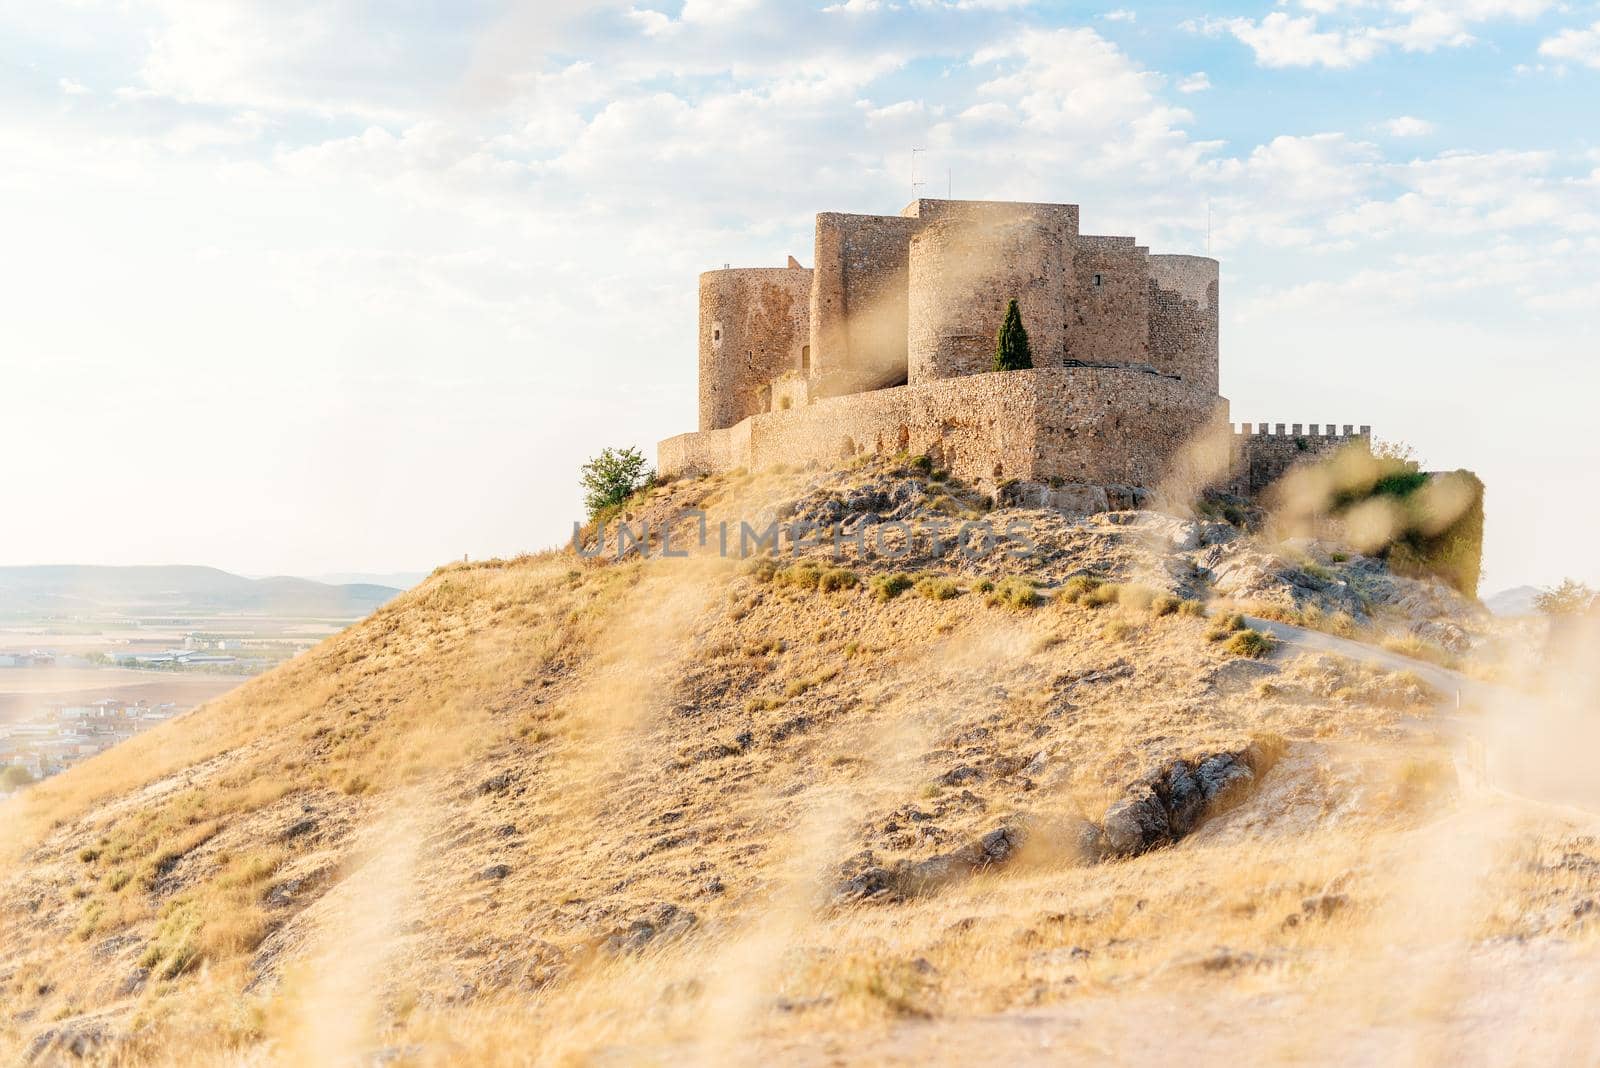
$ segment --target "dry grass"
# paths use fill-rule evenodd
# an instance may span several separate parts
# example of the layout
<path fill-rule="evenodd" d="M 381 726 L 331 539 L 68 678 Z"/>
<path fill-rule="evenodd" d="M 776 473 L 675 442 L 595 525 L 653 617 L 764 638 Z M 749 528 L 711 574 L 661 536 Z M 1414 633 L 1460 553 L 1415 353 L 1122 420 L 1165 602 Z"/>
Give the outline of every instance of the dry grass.
<path fill-rule="evenodd" d="M 1460 955 L 1498 936 L 1593 947 L 1584 901 L 1600 894 L 1600 859 L 1576 817 L 1528 816 L 1514 831 L 1457 813 L 1464 791 L 1443 738 L 1402 725 L 1431 721 L 1434 697 L 1413 680 L 1317 659 L 1262 666 L 1260 684 L 1226 685 L 1242 621 L 1214 625 L 1149 586 L 1068 581 L 1055 598 L 1076 610 L 996 611 L 985 598 L 924 593 L 954 574 L 824 584 L 830 566 L 739 566 L 699 560 L 586 565 L 552 555 L 443 569 L 421 588 L 293 664 L 27 795 L 6 811 L 11 871 L 0 899 L 0 1045 L 14 1051 L 51 1023 L 99 1013 L 130 1040 L 127 1063 L 300 1063 L 394 1051 L 401 1064 L 645 1064 L 992 1059 L 1007 1052 L 1016 1012 L 1070 1014 L 1082 1058 L 1140 1060 L 1108 1027 L 1231 1005 L 1233 1037 L 1268 1005 L 1329 991 L 1330 1003 L 1365 1012 L 1370 958 L 1414 928 L 1408 910 L 1431 886 L 1471 886 L 1428 945 Z M 1074 834 L 1123 796 L 1128 784 L 1174 760 L 1236 749 L 1267 734 L 1287 739 L 1284 755 L 1247 800 L 1176 846 L 1120 863 L 1086 864 Z M 1000 826 L 1029 829 L 1016 860 L 910 901 L 839 904 L 832 895 L 847 872 L 946 854 Z M 759 475 L 674 483 L 661 494 L 727 509 L 782 487 Z M 1007 608 L 1040 594 L 1022 575 L 983 588 Z M 1468 880 L 1430 845 L 1476 843 Z M 1166 1040 L 1207 1043 L 1200 1025 Z"/>

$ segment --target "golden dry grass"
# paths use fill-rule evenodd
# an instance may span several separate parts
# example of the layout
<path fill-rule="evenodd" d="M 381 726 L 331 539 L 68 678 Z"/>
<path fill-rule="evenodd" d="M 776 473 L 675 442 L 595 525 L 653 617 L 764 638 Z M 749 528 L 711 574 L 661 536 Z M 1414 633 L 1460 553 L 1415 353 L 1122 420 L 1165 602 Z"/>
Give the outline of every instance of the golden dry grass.
<path fill-rule="evenodd" d="M 343 1063 L 382 1051 L 397 1064 L 517 1064 L 951 1061 L 1029 1047 L 1018 1014 L 1033 1014 L 1080 1058 L 1139 1059 L 1142 1010 L 1167 1020 L 1166 1039 L 1214 1044 L 1220 1034 L 1174 1034 L 1172 1013 L 1201 1001 L 1259 1020 L 1263 1005 L 1299 1005 L 1309 1018 L 1398 1019 L 1457 1040 L 1446 1005 L 1482 953 L 1518 944 L 1590 958 L 1600 862 L 1587 815 L 1497 800 L 1463 776 L 1455 734 L 1417 680 L 1321 657 L 1243 666 L 1179 598 L 1141 583 L 1081 583 L 1049 605 L 1027 605 L 1020 574 L 983 596 L 970 574 L 921 574 L 913 581 L 970 592 L 879 598 L 870 582 L 822 581 L 832 565 L 758 571 L 716 560 L 589 563 L 557 554 L 441 569 L 428 583 L 287 667 L 30 793 L 5 811 L 9 873 L 0 896 L 0 1041 L 14 1051 L 52 1028 L 108 1027 L 121 1063 Z M 1285 753 L 1248 800 L 1179 844 L 1129 860 L 1087 864 L 1073 836 L 1152 769 L 1273 737 Z M 833 893 L 848 872 L 943 854 L 999 826 L 1029 829 L 1016 860 L 908 901 L 840 902 Z M 795 478 L 743 476 L 666 486 L 658 498 L 732 511 L 794 492 Z M 1275 1029 L 1264 1057 L 1291 1060 L 1315 1051 L 1314 1035 Z M 1373 1001 L 1387 969 L 1407 979 L 1389 1005 Z M 1117 551 L 1079 536 L 1100 567 Z"/>

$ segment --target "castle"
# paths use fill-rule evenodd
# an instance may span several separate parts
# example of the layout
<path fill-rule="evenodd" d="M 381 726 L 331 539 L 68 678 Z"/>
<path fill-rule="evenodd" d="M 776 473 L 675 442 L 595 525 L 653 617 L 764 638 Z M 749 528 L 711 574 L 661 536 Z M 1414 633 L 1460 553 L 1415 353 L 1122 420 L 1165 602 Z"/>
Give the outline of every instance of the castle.
<path fill-rule="evenodd" d="M 1136 503 L 1190 459 L 1197 441 L 1227 436 L 1224 488 L 1253 497 L 1295 464 L 1371 435 L 1369 427 L 1229 427 L 1229 402 L 1219 394 L 1219 266 L 1216 259 L 1152 253 L 1132 237 L 1082 235 L 1077 205 L 918 199 L 897 216 L 818 214 L 813 267 L 731 268 L 703 273 L 699 293 L 699 430 L 661 441 L 657 466 L 665 476 L 843 460 L 865 452 L 923 455 L 972 483 L 1069 487 L 1111 505 Z M 1032 342 L 1033 369 L 993 372 L 997 331 L 1013 298 Z"/>

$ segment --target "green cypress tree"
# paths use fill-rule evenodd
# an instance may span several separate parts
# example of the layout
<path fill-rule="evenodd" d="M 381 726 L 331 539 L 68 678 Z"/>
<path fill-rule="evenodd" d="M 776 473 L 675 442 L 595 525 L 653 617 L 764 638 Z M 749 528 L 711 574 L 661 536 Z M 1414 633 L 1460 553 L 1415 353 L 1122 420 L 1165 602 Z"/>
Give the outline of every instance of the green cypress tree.
<path fill-rule="evenodd" d="M 994 370 L 1001 371 L 1031 369 L 1033 364 L 1028 336 L 1022 322 L 1018 302 L 1013 298 L 1009 303 L 1004 320 L 998 333 Z"/>

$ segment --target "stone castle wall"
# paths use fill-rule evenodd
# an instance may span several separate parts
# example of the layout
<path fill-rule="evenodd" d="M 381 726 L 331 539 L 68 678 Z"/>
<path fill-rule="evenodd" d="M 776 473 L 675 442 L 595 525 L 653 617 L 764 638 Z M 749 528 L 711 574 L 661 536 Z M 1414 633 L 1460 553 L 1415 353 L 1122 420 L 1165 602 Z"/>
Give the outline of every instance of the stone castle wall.
<path fill-rule="evenodd" d="M 1194 387 L 1215 393 L 1219 390 L 1220 347 L 1219 328 L 1219 265 L 1216 260 L 1197 256 L 1157 254 L 1149 256 L 1149 360 L 1159 372 L 1175 375 Z"/>
<path fill-rule="evenodd" d="M 1210 257 L 1153 254 L 1131 237 L 1082 235 L 1076 205 L 921 199 L 895 216 L 819 213 L 815 233 L 815 267 L 710 271 L 700 280 L 700 431 L 661 442 L 660 467 L 667 475 L 838 459 L 865 452 L 928 454 L 964 478 L 986 481 L 1013 479 L 1156 488 L 1189 453 L 1187 445 L 1204 425 L 1227 417 L 1227 402 L 1219 396 L 1220 265 Z M 1231 490 L 1254 498 L 1299 463 L 1319 459 L 1370 431 L 1277 428 L 1233 437 Z M 1035 354 L 1033 371 L 991 374 L 996 335 L 1011 299 L 1017 300 Z M 1207 435 L 1219 453 L 1223 440 Z"/>
<path fill-rule="evenodd" d="M 1346 425 L 1340 430 L 1335 424 L 1312 424 L 1307 428 L 1298 423 L 1288 427 L 1280 423 L 1270 430 L 1267 424 L 1254 425 L 1245 422 L 1234 434 L 1234 480 L 1228 491 L 1243 497 L 1258 497 L 1295 467 L 1327 458 L 1351 443 L 1364 442 L 1370 447 L 1371 427 Z"/>
<path fill-rule="evenodd" d="M 817 216 L 815 235 L 814 285 L 809 297 L 808 318 L 813 352 L 812 365 L 818 392 L 825 395 L 849 393 L 903 383 L 906 379 L 907 291 L 909 242 L 919 223 L 914 218 L 823 213 Z"/>
<path fill-rule="evenodd" d="M 700 278 L 699 345 L 699 423 L 701 431 L 728 427 L 770 406 L 770 381 L 783 373 L 801 369 L 809 343 L 809 306 L 813 272 L 802 267 L 762 269 L 734 269 L 706 272 Z"/>
<path fill-rule="evenodd" d="M 1071 236 L 1058 219 L 1021 212 L 984 218 L 946 217 L 925 227 L 911 241 L 908 346 L 909 381 L 919 383 L 992 371 L 997 333 L 1011 299 L 1016 299 L 1029 337 L 1036 367 L 1059 367 L 1065 363 L 1070 271 Z"/>
<path fill-rule="evenodd" d="M 806 407 L 753 416 L 733 428 L 671 438 L 661 442 L 658 465 L 663 474 L 674 475 L 812 462 L 835 463 L 863 453 L 927 455 L 962 479 L 987 482 L 1015 479 L 1109 485 L 1152 486 L 1180 457 L 1186 443 L 1219 415 L 1221 402 L 1163 377 L 1131 369 L 1072 367 L 974 375 L 815 401 Z"/>
<path fill-rule="evenodd" d="M 1069 359 L 1097 364 L 1128 365 L 1149 365 L 1149 333 L 1148 250 L 1136 244 L 1134 237 L 1081 236 L 1073 250 L 1070 293 L 1071 321 L 1067 330 L 1066 355 Z"/>

